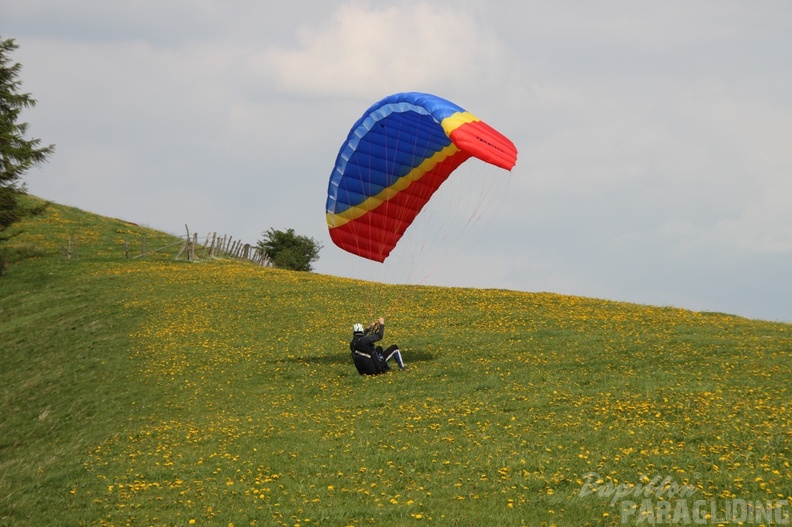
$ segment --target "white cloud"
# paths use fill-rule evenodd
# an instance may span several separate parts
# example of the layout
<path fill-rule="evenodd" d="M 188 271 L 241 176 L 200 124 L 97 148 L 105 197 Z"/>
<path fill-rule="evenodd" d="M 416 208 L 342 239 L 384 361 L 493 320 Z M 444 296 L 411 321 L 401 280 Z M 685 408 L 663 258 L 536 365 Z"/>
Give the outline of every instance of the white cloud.
<path fill-rule="evenodd" d="M 386 94 L 419 86 L 440 86 L 473 81 L 497 68 L 501 45 L 493 35 L 477 25 L 474 19 L 459 10 L 419 4 L 412 6 L 398 6 L 370 10 L 357 5 L 345 5 L 340 7 L 333 19 L 322 26 L 302 27 L 298 34 L 298 49 L 272 48 L 251 59 L 251 67 L 262 74 L 271 75 L 281 90 L 292 93 L 331 95 L 368 95 L 372 93 Z"/>

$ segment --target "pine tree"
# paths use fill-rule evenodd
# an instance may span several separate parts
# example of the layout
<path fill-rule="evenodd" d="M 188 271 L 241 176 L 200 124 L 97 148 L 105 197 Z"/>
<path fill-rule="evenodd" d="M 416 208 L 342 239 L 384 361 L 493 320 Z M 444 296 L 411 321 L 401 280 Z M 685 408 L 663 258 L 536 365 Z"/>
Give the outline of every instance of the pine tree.
<path fill-rule="evenodd" d="M 13 39 L 4 39 L 0 36 L 0 242 L 8 240 L 2 234 L 8 227 L 30 212 L 19 203 L 19 197 L 25 193 L 26 189 L 20 177 L 31 168 L 45 162 L 54 151 L 54 145 L 41 147 L 41 139 L 25 139 L 29 124 L 17 122 L 22 110 L 35 106 L 36 102 L 29 94 L 19 92 L 22 82 L 18 79 L 22 64 L 12 62 L 10 55 L 18 46 Z"/>

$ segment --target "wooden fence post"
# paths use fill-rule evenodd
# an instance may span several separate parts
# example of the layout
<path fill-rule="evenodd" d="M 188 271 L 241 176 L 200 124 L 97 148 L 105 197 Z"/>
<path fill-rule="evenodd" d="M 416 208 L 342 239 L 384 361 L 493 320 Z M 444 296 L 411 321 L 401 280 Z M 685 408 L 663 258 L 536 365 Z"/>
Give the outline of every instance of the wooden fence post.
<path fill-rule="evenodd" d="M 203 246 L 202 257 L 202 258 L 206 256 L 206 253 L 209 240 L 211 234 L 209 233 L 208 233 L 205 241 Z"/>
<path fill-rule="evenodd" d="M 192 261 L 192 253 L 193 255 L 191 244 L 191 236 L 187 224 L 185 224 L 186 235 L 185 240 L 185 247 L 187 250 L 187 257 L 188 261 Z"/>

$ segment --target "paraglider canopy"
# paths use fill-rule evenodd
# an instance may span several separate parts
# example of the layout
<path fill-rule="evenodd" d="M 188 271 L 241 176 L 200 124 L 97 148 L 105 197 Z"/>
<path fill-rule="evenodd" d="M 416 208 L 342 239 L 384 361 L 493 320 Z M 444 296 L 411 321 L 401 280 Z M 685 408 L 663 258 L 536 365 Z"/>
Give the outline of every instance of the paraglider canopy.
<path fill-rule="evenodd" d="M 410 92 L 391 95 L 372 105 L 352 127 L 338 154 L 329 182 L 326 206 L 326 217 L 331 238 L 338 247 L 362 257 L 380 262 L 385 260 L 418 214 L 449 175 L 466 160 L 473 157 L 506 170 L 511 170 L 516 163 L 517 151 L 512 141 L 459 106 L 442 98 L 425 93 Z"/>

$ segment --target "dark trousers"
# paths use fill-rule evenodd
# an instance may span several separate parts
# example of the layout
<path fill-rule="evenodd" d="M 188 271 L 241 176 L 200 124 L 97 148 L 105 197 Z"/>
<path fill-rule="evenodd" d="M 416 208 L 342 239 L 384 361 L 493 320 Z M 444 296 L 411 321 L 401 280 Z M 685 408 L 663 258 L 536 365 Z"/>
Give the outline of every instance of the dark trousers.
<path fill-rule="evenodd" d="M 403 361 L 398 345 L 395 344 L 390 346 L 382 352 L 386 362 L 390 360 L 391 358 L 395 358 L 397 363 L 401 369 L 404 367 Z M 378 352 L 383 348 L 377 347 Z"/>

